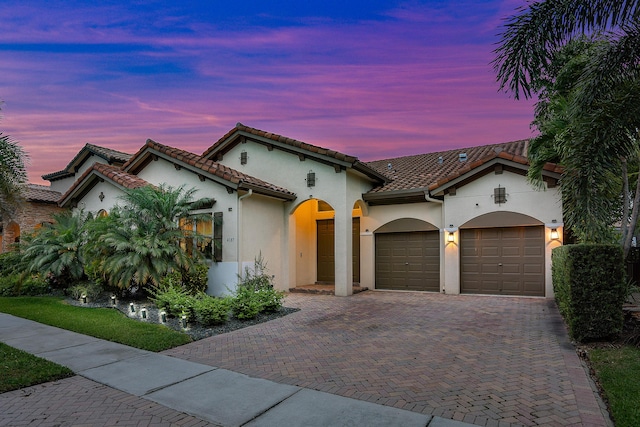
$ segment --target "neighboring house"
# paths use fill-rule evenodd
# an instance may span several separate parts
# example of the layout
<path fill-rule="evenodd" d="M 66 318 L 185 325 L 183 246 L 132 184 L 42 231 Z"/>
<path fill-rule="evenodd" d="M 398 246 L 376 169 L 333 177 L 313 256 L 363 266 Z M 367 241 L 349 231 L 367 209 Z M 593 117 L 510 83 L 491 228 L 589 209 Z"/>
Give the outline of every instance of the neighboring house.
<path fill-rule="evenodd" d="M 30 233 L 40 227 L 43 223 L 52 221 L 52 214 L 61 212 L 63 209 L 58 206 L 58 202 L 61 196 L 61 192 L 50 190 L 51 187 L 33 184 L 27 184 L 24 189 L 23 193 L 24 199 L 17 208 L 12 218 L 5 218 L 4 221 L 0 221 L 0 253 L 11 250 L 13 244 L 19 242 L 21 234 Z"/>
<path fill-rule="evenodd" d="M 550 249 L 562 244 L 562 210 L 557 182 L 562 170 L 551 164 L 543 171 L 545 190 L 536 192 L 527 181 L 526 140 L 369 162 L 351 156 L 238 124 L 201 155 L 149 141 L 124 163 L 92 163 L 90 154 L 103 161 L 104 148 L 86 146 L 64 171 L 43 177 L 69 183 L 59 201 L 61 207 L 108 213 L 124 190 L 150 184 L 197 187 L 196 197 L 211 198 L 211 205 L 197 213 L 211 213 L 211 222 L 201 226 L 217 244 L 209 274 L 209 294 L 220 295 L 233 289 L 244 269 L 252 267 L 255 259 L 262 255 L 278 289 L 284 290 L 315 283 L 334 283 L 336 296 L 352 295 L 354 282 L 373 289 L 417 290 L 439 292 L 509 295 L 552 296 Z"/>

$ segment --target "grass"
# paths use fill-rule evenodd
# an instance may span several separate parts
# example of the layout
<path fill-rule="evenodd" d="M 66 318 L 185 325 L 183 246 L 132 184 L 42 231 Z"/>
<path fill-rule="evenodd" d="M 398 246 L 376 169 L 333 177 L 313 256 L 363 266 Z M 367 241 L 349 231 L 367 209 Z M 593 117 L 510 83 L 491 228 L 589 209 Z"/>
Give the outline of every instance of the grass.
<path fill-rule="evenodd" d="M 188 343 L 192 340 L 187 334 L 175 331 L 159 324 L 144 323 L 130 319 L 117 310 L 102 308 L 87 308 L 68 305 L 59 297 L 0 297 L 0 312 L 6 313 L 64 329 L 146 350 L 157 352 Z"/>
<path fill-rule="evenodd" d="M 640 425 L 640 348 L 631 346 L 624 346 L 619 348 L 594 348 L 588 353 L 591 365 L 595 371 L 609 404 L 611 414 L 615 422 L 616 427 L 634 427 Z"/>
<path fill-rule="evenodd" d="M 73 375 L 73 372 L 67 368 L 14 348 L 0 342 L 0 393 L 15 390 L 33 385 L 68 377 Z"/>

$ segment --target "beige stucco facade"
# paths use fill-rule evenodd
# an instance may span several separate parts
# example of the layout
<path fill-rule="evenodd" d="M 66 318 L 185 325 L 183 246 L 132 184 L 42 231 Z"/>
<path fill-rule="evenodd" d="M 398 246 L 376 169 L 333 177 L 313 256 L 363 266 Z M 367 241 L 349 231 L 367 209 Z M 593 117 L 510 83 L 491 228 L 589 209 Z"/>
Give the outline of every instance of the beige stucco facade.
<path fill-rule="evenodd" d="M 204 197 L 216 200 L 209 212 L 222 215 L 222 261 L 210 264 L 208 293 L 220 295 L 233 291 L 240 275 L 260 257 L 265 263 L 277 289 L 285 290 L 318 282 L 318 221 L 333 220 L 333 279 L 336 296 L 347 296 L 353 293 L 354 266 L 358 269 L 352 248 L 359 250 L 359 285 L 376 290 L 377 234 L 393 232 L 408 233 L 426 230 L 439 235 L 439 291 L 450 294 L 461 293 L 460 230 L 467 228 L 494 227 L 544 226 L 544 296 L 551 297 L 551 248 L 562 244 L 562 212 L 559 189 L 552 185 L 539 192 L 526 179 L 526 161 L 506 159 L 497 149 L 489 162 L 455 165 L 462 171 L 428 188 L 403 188 L 389 192 L 391 198 L 368 197 L 371 191 L 389 182 L 385 176 L 348 156 L 239 126 L 201 156 L 191 155 L 193 162 L 187 164 L 180 154 L 163 154 L 151 145 L 145 161 L 135 159 L 145 157 L 144 148 L 123 166 L 125 172 L 154 185 L 184 186 L 197 189 L 196 198 Z M 90 211 L 110 210 L 125 189 L 109 179 L 102 179 L 80 195 L 74 206 Z M 496 188 L 506 188 L 506 201 L 497 204 L 493 197 Z M 230 169 L 216 175 L 211 172 L 218 164 Z M 352 232 L 353 218 L 359 218 L 359 233 Z M 559 233 L 560 239 L 551 239 L 552 228 Z M 439 163 L 447 165 L 440 155 Z"/>

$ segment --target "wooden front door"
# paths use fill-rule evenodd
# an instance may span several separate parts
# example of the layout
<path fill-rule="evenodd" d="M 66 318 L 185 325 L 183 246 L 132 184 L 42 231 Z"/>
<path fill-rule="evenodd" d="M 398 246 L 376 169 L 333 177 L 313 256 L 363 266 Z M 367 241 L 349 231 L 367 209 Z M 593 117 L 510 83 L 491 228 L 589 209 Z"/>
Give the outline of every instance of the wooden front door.
<path fill-rule="evenodd" d="M 334 222 L 333 218 L 325 220 L 317 220 L 317 283 L 329 283 L 333 284 L 335 281 L 335 251 Z M 353 278 L 353 282 L 359 283 L 360 279 L 360 218 L 353 218 L 352 223 L 352 244 L 353 254 L 352 258 Z"/>

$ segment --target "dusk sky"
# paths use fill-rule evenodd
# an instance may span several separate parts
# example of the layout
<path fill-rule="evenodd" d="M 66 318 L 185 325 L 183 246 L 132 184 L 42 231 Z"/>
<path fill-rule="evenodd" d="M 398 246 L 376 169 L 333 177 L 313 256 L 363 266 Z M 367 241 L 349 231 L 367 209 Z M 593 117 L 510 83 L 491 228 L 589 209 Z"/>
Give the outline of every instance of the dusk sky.
<path fill-rule="evenodd" d="M 42 184 L 41 174 L 62 170 L 86 142 L 134 154 L 148 138 L 199 154 L 239 123 L 354 155 L 365 161 L 521 139 L 531 137 L 532 101 L 515 101 L 507 94 L 499 92 L 491 62 L 501 24 L 525 0 L 449 1 L 247 0 L 225 1 L 108 1 L 4 0 L 0 5 L 0 51 L 0 98 L 3 102 L 0 131 L 18 141 L 30 155 L 29 181 Z"/>

